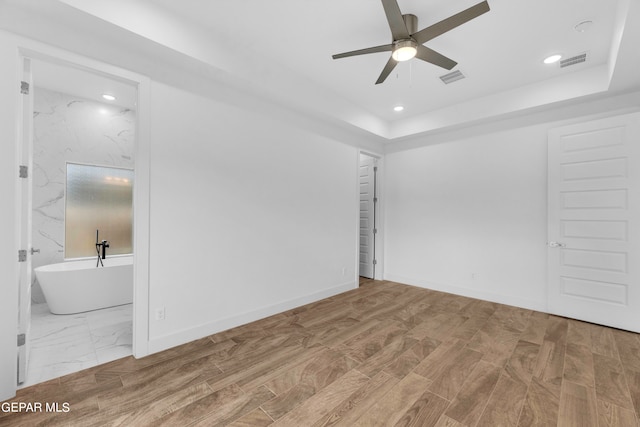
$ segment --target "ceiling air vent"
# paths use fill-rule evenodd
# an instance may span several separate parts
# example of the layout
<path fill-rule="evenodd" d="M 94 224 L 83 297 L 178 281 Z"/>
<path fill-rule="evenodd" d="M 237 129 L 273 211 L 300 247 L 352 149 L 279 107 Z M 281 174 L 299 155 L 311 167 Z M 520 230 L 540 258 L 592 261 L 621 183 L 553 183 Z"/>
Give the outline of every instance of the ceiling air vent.
<path fill-rule="evenodd" d="M 440 78 L 445 84 L 449 84 L 454 82 L 465 78 L 465 76 L 458 70 L 457 70 L 450 73 L 440 76 Z"/>
<path fill-rule="evenodd" d="M 574 56 L 575 57 L 568 58 L 560 61 L 560 68 L 562 68 L 574 65 L 585 62 L 586 60 L 587 55 L 586 53 L 582 53 L 582 54 Z"/>

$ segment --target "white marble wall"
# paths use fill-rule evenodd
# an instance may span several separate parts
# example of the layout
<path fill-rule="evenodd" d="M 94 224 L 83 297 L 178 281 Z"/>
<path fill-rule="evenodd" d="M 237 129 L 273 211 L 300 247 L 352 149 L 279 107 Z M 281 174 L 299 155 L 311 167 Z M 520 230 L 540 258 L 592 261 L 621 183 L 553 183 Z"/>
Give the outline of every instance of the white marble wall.
<path fill-rule="evenodd" d="M 134 168 L 135 111 L 130 110 L 36 87 L 34 93 L 33 183 L 33 219 L 32 242 L 33 247 L 41 250 L 32 257 L 33 268 L 43 265 L 62 262 L 64 258 L 64 202 L 66 162 L 71 162 Z M 34 303 L 43 303 L 45 299 L 33 273 L 32 298 Z"/>

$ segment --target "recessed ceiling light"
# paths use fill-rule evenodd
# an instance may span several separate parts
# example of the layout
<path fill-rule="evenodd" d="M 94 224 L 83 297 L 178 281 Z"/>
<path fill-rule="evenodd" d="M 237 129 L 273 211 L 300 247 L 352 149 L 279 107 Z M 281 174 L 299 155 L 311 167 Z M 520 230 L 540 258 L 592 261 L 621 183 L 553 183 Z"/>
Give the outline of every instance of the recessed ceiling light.
<path fill-rule="evenodd" d="M 558 61 L 562 58 L 562 55 L 558 54 L 555 54 L 545 58 L 543 62 L 546 64 L 552 64 Z"/>
<path fill-rule="evenodd" d="M 585 20 L 580 22 L 574 26 L 575 31 L 580 32 L 580 33 L 588 31 L 592 26 L 593 25 L 593 21 L 589 20 Z"/>
<path fill-rule="evenodd" d="M 395 112 L 400 112 L 404 110 L 404 107 L 400 105 L 398 105 L 393 108 Z"/>
<path fill-rule="evenodd" d="M 110 94 L 103 94 L 102 96 L 104 100 L 112 101 L 116 100 L 116 97 Z"/>

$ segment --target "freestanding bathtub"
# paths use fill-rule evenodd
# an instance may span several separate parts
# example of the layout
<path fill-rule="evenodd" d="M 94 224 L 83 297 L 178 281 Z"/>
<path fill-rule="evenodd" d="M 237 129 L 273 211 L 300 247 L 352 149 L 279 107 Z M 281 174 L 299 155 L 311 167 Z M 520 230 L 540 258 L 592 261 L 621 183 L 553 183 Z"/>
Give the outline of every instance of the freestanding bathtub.
<path fill-rule="evenodd" d="M 84 260 L 66 262 L 36 267 L 34 271 L 42 289 L 50 311 L 54 314 L 71 314 L 131 303 L 133 299 L 133 256 L 128 256 L 107 258 L 103 260 L 104 266 L 96 267 L 96 258 Z"/>

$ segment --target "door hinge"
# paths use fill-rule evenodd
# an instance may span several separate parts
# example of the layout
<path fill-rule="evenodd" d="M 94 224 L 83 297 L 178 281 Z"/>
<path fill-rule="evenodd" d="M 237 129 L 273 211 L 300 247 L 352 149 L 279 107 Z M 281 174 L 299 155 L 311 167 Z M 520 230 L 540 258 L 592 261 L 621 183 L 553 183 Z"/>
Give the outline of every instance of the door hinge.
<path fill-rule="evenodd" d="M 377 166 L 374 166 L 373 170 L 375 171 L 373 172 L 377 172 L 378 168 Z"/>
<path fill-rule="evenodd" d="M 21 81 L 20 89 L 20 93 L 24 95 L 28 95 L 29 93 L 29 83 L 24 81 Z"/>
<path fill-rule="evenodd" d="M 374 259 L 372 262 L 373 265 L 377 265 L 377 260 Z"/>
<path fill-rule="evenodd" d="M 26 334 L 22 333 L 17 335 L 17 345 L 18 347 L 23 346 L 26 344 Z"/>
<path fill-rule="evenodd" d="M 377 234 L 377 229 L 374 228 L 373 230 L 373 234 Z"/>
<path fill-rule="evenodd" d="M 25 250 L 18 250 L 18 262 L 26 262 L 27 258 L 27 251 Z"/>
<path fill-rule="evenodd" d="M 378 202 L 378 198 L 376 197 L 373 198 L 373 203 L 377 203 Z"/>
<path fill-rule="evenodd" d="M 24 165 L 20 165 L 19 168 L 19 177 L 22 178 L 27 178 L 28 176 L 28 166 Z"/>

